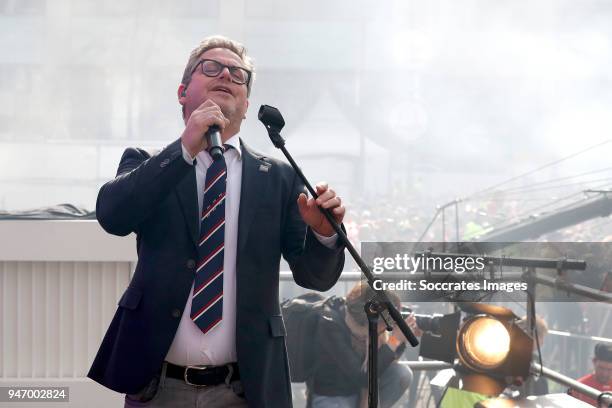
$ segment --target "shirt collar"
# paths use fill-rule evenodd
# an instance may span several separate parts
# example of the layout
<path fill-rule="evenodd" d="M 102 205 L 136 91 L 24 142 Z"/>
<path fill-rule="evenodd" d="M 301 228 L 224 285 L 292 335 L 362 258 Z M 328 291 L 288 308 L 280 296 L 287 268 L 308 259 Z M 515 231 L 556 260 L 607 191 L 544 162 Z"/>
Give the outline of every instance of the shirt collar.
<path fill-rule="evenodd" d="M 226 141 L 225 140 L 224 145 L 229 145 L 233 148 L 231 149 L 236 151 L 238 160 L 241 160 L 241 156 L 242 156 L 240 140 L 238 134 L 236 134 Z M 211 164 L 213 160 L 208 151 L 204 150 L 197 154 L 197 156 L 202 163 L 207 167 Z"/>
<path fill-rule="evenodd" d="M 238 134 L 236 134 L 230 138 L 226 141 L 223 143 L 230 145 L 238 153 L 238 157 L 240 160 L 242 155 L 240 141 Z"/>

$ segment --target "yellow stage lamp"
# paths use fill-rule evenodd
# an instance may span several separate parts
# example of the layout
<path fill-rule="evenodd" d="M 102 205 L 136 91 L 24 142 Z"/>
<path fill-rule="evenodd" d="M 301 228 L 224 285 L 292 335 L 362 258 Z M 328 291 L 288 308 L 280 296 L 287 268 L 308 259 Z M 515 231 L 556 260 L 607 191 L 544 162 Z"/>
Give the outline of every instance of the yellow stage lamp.
<path fill-rule="evenodd" d="M 457 352 L 461 361 L 465 366 L 477 371 L 481 372 L 494 369 L 502 365 L 506 360 L 509 354 L 511 339 L 509 331 L 503 323 L 496 319 L 485 315 L 478 315 L 472 317 L 465 321 L 459 332 L 457 339 Z"/>

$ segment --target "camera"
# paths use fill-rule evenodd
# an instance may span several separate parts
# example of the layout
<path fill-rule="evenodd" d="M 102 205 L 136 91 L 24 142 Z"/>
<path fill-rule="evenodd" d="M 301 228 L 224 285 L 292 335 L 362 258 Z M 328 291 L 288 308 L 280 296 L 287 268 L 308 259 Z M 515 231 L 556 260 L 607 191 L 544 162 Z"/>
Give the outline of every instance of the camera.
<path fill-rule="evenodd" d="M 435 313 L 437 314 L 414 314 L 417 326 L 423 331 L 436 335 L 440 335 L 441 327 L 441 320 L 444 315 Z M 402 305 L 401 310 L 402 315 L 405 317 L 414 312 L 411 308 Z"/>
<path fill-rule="evenodd" d="M 423 331 L 438 335 L 440 334 L 442 314 L 434 314 L 430 315 L 424 314 L 414 314 L 416 321 L 417 326 Z"/>

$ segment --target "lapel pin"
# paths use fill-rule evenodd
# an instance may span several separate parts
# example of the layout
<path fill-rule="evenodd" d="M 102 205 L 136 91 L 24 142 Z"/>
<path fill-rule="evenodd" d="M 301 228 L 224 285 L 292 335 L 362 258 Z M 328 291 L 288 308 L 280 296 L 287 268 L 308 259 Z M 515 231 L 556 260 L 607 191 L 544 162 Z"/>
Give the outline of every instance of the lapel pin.
<path fill-rule="evenodd" d="M 259 171 L 262 172 L 268 172 L 270 166 L 268 165 L 261 164 L 259 167 Z"/>

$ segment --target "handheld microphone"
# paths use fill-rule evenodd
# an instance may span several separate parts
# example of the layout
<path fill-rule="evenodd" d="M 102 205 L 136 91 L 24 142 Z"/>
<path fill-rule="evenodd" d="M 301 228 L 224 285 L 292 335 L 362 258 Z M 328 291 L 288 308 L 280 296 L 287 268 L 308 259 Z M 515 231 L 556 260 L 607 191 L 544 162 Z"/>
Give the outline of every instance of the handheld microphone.
<path fill-rule="evenodd" d="M 221 135 L 219 126 L 215 125 L 210 126 L 205 135 L 209 148 L 209 152 L 212 157 L 215 161 L 221 158 L 223 155 L 224 150 Z"/>

